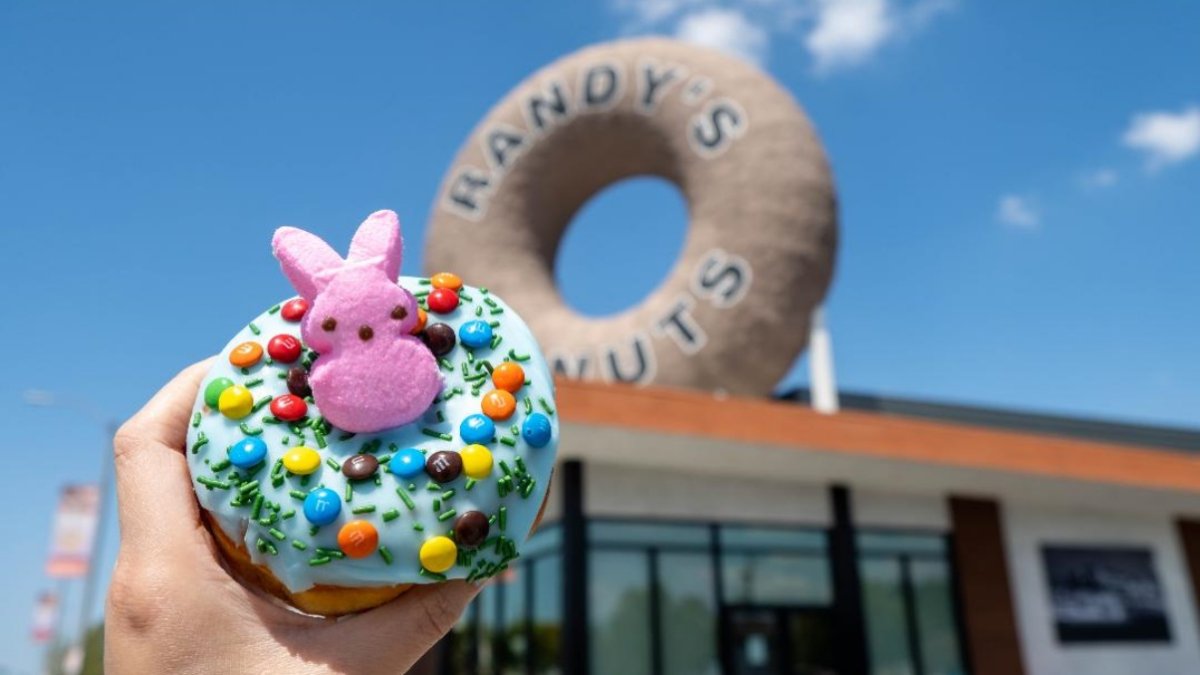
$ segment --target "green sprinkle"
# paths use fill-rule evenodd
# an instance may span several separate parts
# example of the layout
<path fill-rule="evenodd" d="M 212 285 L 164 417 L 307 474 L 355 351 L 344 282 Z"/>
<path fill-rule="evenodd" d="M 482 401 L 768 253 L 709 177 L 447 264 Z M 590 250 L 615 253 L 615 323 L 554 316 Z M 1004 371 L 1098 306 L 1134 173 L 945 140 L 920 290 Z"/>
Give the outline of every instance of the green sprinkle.
<path fill-rule="evenodd" d="M 276 375 L 278 379 L 287 379 L 288 375 L 286 372 L 280 372 Z"/>
<path fill-rule="evenodd" d="M 445 418 L 442 410 L 438 409 L 436 412 L 437 421 L 442 424 L 445 420 Z"/>
<path fill-rule="evenodd" d="M 326 439 L 324 433 L 319 429 L 314 428 L 313 431 L 317 443 L 319 448 L 323 449 L 327 447 Z"/>
<path fill-rule="evenodd" d="M 514 350 L 510 350 L 508 353 L 509 358 L 514 361 L 521 362 L 528 361 L 531 357 L 527 354 L 519 354 Z"/>
<path fill-rule="evenodd" d="M 287 511 L 282 513 L 280 517 L 284 520 L 294 517 L 296 514 L 296 509 L 290 509 Z M 275 508 L 279 508 L 276 503 Z"/>
<path fill-rule="evenodd" d="M 281 531 L 274 528 L 268 529 L 268 534 L 274 538 L 279 541 L 283 541 L 287 536 Z"/>
<path fill-rule="evenodd" d="M 249 375 L 250 373 L 250 369 L 246 367 L 243 367 L 239 369 L 242 375 Z"/>
<path fill-rule="evenodd" d="M 258 519 L 260 515 L 261 510 L 264 499 L 263 495 L 260 493 L 255 497 L 252 509 L 252 513 L 251 515 L 252 519 Z"/>
<path fill-rule="evenodd" d="M 263 383 L 263 379 L 260 377 L 246 381 L 243 385 L 247 388 L 252 388 L 260 385 Z"/>
<path fill-rule="evenodd" d="M 432 504 L 433 509 L 435 512 L 440 511 L 442 506 L 440 498 L 434 498 Z"/>
<path fill-rule="evenodd" d="M 461 370 L 464 377 L 470 375 L 469 368 L 467 361 L 466 362 L 461 363 Z M 470 352 L 468 352 L 468 356 L 470 357 Z"/>
<path fill-rule="evenodd" d="M 415 503 L 403 488 L 397 488 L 396 492 L 399 496 L 407 508 L 411 511 L 415 510 L 416 507 Z"/>
<path fill-rule="evenodd" d="M 533 410 L 531 399 L 529 397 L 525 397 L 523 400 L 525 414 L 530 414 Z"/>
<path fill-rule="evenodd" d="M 261 334 L 261 330 L 255 323 L 251 322 L 248 326 L 252 333 L 257 336 Z"/>
<path fill-rule="evenodd" d="M 494 349 L 501 343 L 503 339 L 501 335 L 495 334 L 493 337 L 490 344 L 490 348 Z"/>
<path fill-rule="evenodd" d="M 488 297 L 484 299 L 484 301 L 488 306 L 493 308 L 497 307 L 497 304 L 494 299 Z"/>
<path fill-rule="evenodd" d="M 252 408 L 252 412 L 256 412 L 260 410 L 265 406 L 270 403 L 274 396 L 269 395 L 265 395 L 256 401 Z"/>
<path fill-rule="evenodd" d="M 197 482 L 205 486 L 209 489 L 219 489 L 226 490 L 231 487 L 230 483 L 224 481 L 201 476 L 203 477 L 197 478 Z"/>
<path fill-rule="evenodd" d="M 311 566 L 317 566 L 329 563 L 331 560 L 331 558 L 324 556 L 317 556 L 312 558 L 307 562 Z"/>
<path fill-rule="evenodd" d="M 351 484 L 347 483 L 345 488 L 344 495 L 344 501 L 348 503 L 352 501 L 353 495 L 353 488 Z"/>
<path fill-rule="evenodd" d="M 199 426 L 201 422 L 201 412 L 196 412 L 193 416 L 192 423 L 192 427 L 194 428 Z"/>
<path fill-rule="evenodd" d="M 341 550 L 324 548 L 318 547 L 317 552 L 322 555 L 337 559 L 341 559 L 345 557 L 345 555 Z"/>
<path fill-rule="evenodd" d="M 386 522 L 390 522 L 394 520 L 400 516 L 400 512 L 396 509 L 392 509 L 387 511 L 382 514 L 382 519 Z"/>
<path fill-rule="evenodd" d="M 310 482 L 311 475 L 303 475 L 300 480 L 300 485 L 305 488 Z"/>
<path fill-rule="evenodd" d="M 247 496 L 255 491 L 259 489 L 258 481 L 248 480 L 241 485 L 238 489 L 239 494 L 243 496 Z"/>
<path fill-rule="evenodd" d="M 445 581 L 447 577 L 443 574 L 429 571 L 422 567 L 419 572 L 420 575 L 423 576 L 440 581 Z"/>
<path fill-rule="evenodd" d="M 423 532 L 424 528 L 422 524 L 418 522 L 413 524 L 413 529 L 418 532 Z"/>
<path fill-rule="evenodd" d="M 371 513 L 375 511 L 376 509 L 375 505 L 364 505 L 352 509 L 352 513 L 357 515 L 362 514 Z"/>
<path fill-rule="evenodd" d="M 330 457 L 326 457 L 326 464 L 334 471 L 340 471 L 341 467 L 337 462 Z"/>
<path fill-rule="evenodd" d="M 383 455 L 378 458 L 379 464 L 387 464 L 393 456 L 387 453 L 387 455 Z"/>
<path fill-rule="evenodd" d="M 456 511 L 454 509 L 450 509 L 437 515 L 437 519 L 443 522 L 452 518 L 456 515 Z"/>
<path fill-rule="evenodd" d="M 494 316 L 495 315 L 499 315 L 504 313 L 504 312 L 503 308 L 496 307 L 498 308 L 489 309 L 489 314 Z"/>
<path fill-rule="evenodd" d="M 302 541 L 293 539 L 291 543 L 292 547 L 299 551 L 303 551 L 307 549 L 308 545 Z"/>
<path fill-rule="evenodd" d="M 453 370 L 453 366 L 450 362 L 443 358 L 438 360 L 439 367 L 444 370 L 451 371 Z"/>
<path fill-rule="evenodd" d="M 474 353 L 470 348 L 466 348 L 467 360 L 468 363 L 473 363 L 475 359 Z"/>
<path fill-rule="evenodd" d="M 457 492 L 453 489 L 448 489 L 441 494 L 441 500 L 448 500 L 454 497 Z"/>
<path fill-rule="evenodd" d="M 298 490 L 294 489 L 289 491 L 289 495 L 295 499 L 304 500 L 307 496 L 305 492 Z"/>
<path fill-rule="evenodd" d="M 251 436 L 256 436 L 262 434 L 263 431 L 263 427 L 252 428 L 245 422 L 239 423 L 239 427 L 244 434 Z"/>
<path fill-rule="evenodd" d="M 282 422 L 273 416 L 267 415 L 261 418 L 261 422 L 265 424 L 279 424 Z"/>
<path fill-rule="evenodd" d="M 316 525 L 312 525 L 311 527 L 310 525 L 309 532 L 310 536 L 316 536 L 320 528 Z"/>
<path fill-rule="evenodd" d="M 500 505 L 498 515 L 498 521 L 500 530 L 503 531 L 506 529 L 506 520 L 507 522 L 506 513 L 506 507 Z"/>
<path fill-rule="evenodd" d="M 212 471 L 217 472 L 223 471 L 231 465 L 231 461 L 227 458 L 211 465 L 210 468 Z"/>
<path fill-rule="evenodd" d="M 204 446 L 209 442 L 209 440 L 204 432 L 200 431 L 197 436 L 196 440 L 191 447 L 191 451 L 194 455 Z"/>
<path fill-rule="evenodd" d="M 475 310 L 475 314 L 477 317 L 481 317 L 483 313 L 483 307 L 481 306 L 476 306 Z"/>
<path fill-rule="evenodd" d="M 512 438 L 507 436 L 500 438 L 500 442 L 508 446 L 512 447 L 516 445 L 516 441 Z"/>
<path fill-rule="evenodd" d="M 477 481 L 473 478 L 468 478 L 465 482 L 464 489 L 469 492 L 475 485 Z"/>
<path fill-rule="evenodd" d="M 268 313 L 273 314 L 277 313 L 280 309 L 282 305 L 276 304 L 268 310 Z"/>
<path fill-rule="evenodd" d="M 422 428 L 422 433 L 427 436 L 439 439 L 445 441 L 451 441 L 454 439 L 450 434 L 439 432 L 435 430 L 427 428 Z"/>
<path fill-rule="evenodd" d="M 500 324 L 501 323 L 497 320 L 491 320 L 487 323 L 493 328 L 498 328 Z"/>
<path fill-rule="evenodd" d="M 538 402 L 542 409 L 548 414 L 552 416 L 555 414 L 555 411 L 548 403 L 545 398 L 539 397 Z"/>
<path fill-rule="evenodd" d="M 380 546 L 378 550 L 380 555 L 383 559 L 387 565 L 391 565 L 393 561 L 393 557 L 390 551 L 386 546 Z"/>

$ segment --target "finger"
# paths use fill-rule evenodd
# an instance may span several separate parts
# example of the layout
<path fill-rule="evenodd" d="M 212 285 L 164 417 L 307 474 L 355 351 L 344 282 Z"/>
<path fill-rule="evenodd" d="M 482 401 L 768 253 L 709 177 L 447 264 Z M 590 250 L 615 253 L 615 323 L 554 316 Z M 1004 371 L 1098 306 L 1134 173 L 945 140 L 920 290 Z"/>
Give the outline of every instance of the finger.
<path fill-rule="evenodd" d="M 330 628 L 335 642 L 343 646 L 353 646 L 358 648 L 348 653 L 369 655 L 380 663 L 405 664 L 397 672 L 403 672 L 434 646 L 457 622 L 466 608 L 479 592 L 482 587 L 460 580 L 415 586 L 392 601 L 382 606 L 338 623 Z"/>
<path fill-rule="evenodd" d="M 182 449 L 186 439 L 187 422 L 200 382 L 210 365 L 207 360 L 188 367 L 167 384 L 136 414 L 121 427 L 114 439 L 114 452 L 119 516 L 123 540 L 161 540 L 175 532 L 191 531 L 197 517 L 186 461 Z"/>

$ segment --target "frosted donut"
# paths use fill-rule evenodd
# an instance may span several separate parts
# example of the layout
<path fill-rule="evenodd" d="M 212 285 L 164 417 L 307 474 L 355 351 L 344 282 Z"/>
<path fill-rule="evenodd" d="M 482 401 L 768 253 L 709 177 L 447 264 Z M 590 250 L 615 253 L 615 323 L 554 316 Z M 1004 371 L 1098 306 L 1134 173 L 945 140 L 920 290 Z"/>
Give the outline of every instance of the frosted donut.
<path fill-rule="evenodd" d="M 392 599 L 412 585 L 452 579 L 481 580 L 503 571 L 518 555 L 544 501 L 559 439 L 552 376 L 528 327 L 504 301 L 484 288 L 467 287 L 456 274 L 397 278 L 402 246 L 396 214 L 381 210 L 361 224 L 345 260 L 314 235 L 282 227 L 273 241 L 276 256 L 300 296 L 273 306 L 243 327 L 221 352 L 198 392 L 188 433 L 186 453 L 197 496 L 216 542 L 239 577 L 309 613 L 332 615 L 360 611 Z"/>
<path fill-rule="evenodd" d="M 488 269 L 488 284 L 526 315 L 557 371 L 570 377 L 724 390 L 749 395 L 768 395 L 806 345 L 811 312 L 824 296 L 832 275 L 837 239 L 837 211 L 833 178 L 821 144 L 804 112 L 781 86 L 750 64 L 715 51 L 653 37 L 584 48 L 541 69 L 512 90 L 475 126 L 448 171 L 432 209 L 425 260 L 431 269 L 470 269 L 495 256 L 506 264 Z M 565 303 L 555 284 L 554 263 L 560 240 L 576 212 L 597 193 L 619 180 L 638 175 L 659 176 L 677 185 L 688 205 L 689 227 L 683 250 L 665 281 L 637 305 L 614 316 L 591 317 L 578 314 Z"/>

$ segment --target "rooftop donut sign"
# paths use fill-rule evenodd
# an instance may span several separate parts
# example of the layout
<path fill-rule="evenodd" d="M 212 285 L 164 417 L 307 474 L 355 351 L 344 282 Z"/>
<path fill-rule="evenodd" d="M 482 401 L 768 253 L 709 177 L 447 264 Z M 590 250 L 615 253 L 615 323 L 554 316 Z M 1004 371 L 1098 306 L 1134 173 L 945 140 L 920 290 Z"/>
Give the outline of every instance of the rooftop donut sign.
<path fill-rule="evenodd" d="M 767 396 L 806 345 L 810 315 L 824 295 L 832 275 L 837 239 L 836 197 L 829 165 L 808 119 L 788 93 L 754 66 L 717 52 L 663 39 L 641 39 L 604 44 L 569 55 L 530 76 L 494 107 L 471 133 L 446 175 L 434 206 L 425 258 L 429 273 L 452 269 L 473 284 L 494 288 L 525 317 L 559 375 L 575 378 L 717 390 Z M 690 217 L 686 244 L 667 281 L 634 307 L 613 317 L 582 316 L 565 304 L 554 282 L 554 258 L 561 238 L 578 208 L 602 189 L 627 177 L 655 175 L 675 183 L 687 200 Z"/>

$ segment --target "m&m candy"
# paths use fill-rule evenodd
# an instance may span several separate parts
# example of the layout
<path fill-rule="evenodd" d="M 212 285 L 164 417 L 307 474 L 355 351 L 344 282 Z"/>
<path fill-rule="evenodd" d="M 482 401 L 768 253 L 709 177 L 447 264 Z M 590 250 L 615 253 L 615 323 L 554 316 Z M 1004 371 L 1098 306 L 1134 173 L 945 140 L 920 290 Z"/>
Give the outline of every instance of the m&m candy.
<path fill-rule="evenodd" d="M 249 415 L 252 410 L 254 403 L 252 394 L 247 388 L 240 385 L 232 385 L 221 392 L 218 398 L 218 407 L 221 413 L 231 419 L 240 419 Z"/>
<path fill-rule="evenodd" d="M 452 273 L 445 272 L 434 274 L 431 278 L 431 283 L 434 288 L 439 289 L 447 289 L 457 291 L 462 287 L 463 283 L 460 277 Z"/>
<path fill-rule="evenodd" d="M 445 536 L 436 536 L 423 543 L 419 552 L 419 558 L 422 566 L 430 572 L 441 573 L 451 569 L 457 560 L 457 547 L 453 541 Z"/>
<path fill-rule="evenodd" d="M 445 483 L 453 481 L 461 475 L 464 463 L 460 453 L 449 451 L 438 451 L 428 456 L 425 465 L 426 473 L 438 483 Z"/>
<path fill-rule="evenodd" d="M 460 452 L 463 464 L 463 471 L 470 478 L 478 480 L 486 478 L 491 473 L 493 466 L 493 455 L 487 447 L 477 444 L 473 444 L 463 448 Z"/>
<path fill-rule="evenodd" d="M 336 491 L 323 487 L 312 490 L 305 498 L 303 508 L 304 516 L 311 524 L 319 526 L 329 524 L 336 520 L 341 511 L 342 505 L 341 499 Z"/>
<path fill-rule="evenodd" d="M 493 333 L 491 326 L 487 322 L 480 320 L 473 320 L 465 323 L 461 326 L 458 332 L 460 341 L 465 345 L 471 348 L 482 348 L 491 344 Z"/>
<path fill-rule="evenodd" d="M 454 331 L 451 327 L 443 323 L 437 323 L 429 325 L 421 335 L 423 341 L 435 357 L 440 357 L 452 351 L 457 341 Z"/>
<path fill-rule="evenodd" d="M 342 472 L 348 478 L 352 480 L 362 480 L 373 476 L 378 468 L 379 464 L 378 460 L 373 456 L 369 454 L 355 454 L 345 460 L 342 466 Z"/>
<path fill-rule="evenodd" d="M 283 458 L 283 464 L 285 468 L 293 474 L 302 475 L 312 474 L 320 467 L 321 459 L 317 451 L 306 446 L 297 446 L 285 454 Z"/>
<path fill-rule="evenodd" d="M 496 387 L 514 394 L 524 385 L 525 375 L 523 368 L 519 364 L 509 361 L 505 361 L 494 368 L 492 375 L 493 382 Z"/>
<path fill-rule="evenodd" d="M 217 408 L 219 401 L 220 394 L 234 384 L 230 379 L 222 377 L 212 380 L 206 387 L 204 393 L 204 400 L 206 405 L 211 408 Z"/>
<path fill-rule="evenodd" d="M 274 361 L 282 363 L 291 363 L 300 358 L 302 351 L 302 346 L 300 340 L 293 335 L 285 334 L 280 334 L 271 338 L 268 343 L 267 350 L 268 354 Z"/>
<path fill-rule="evenodd" d="M 491 419 L 484 415 L 480 414 L 472 414 L 463 419 L 459 427 L 460 436 L 465 443 L 469 444 L 484 443 L 489 442 L 493 439 L 495 431 L 495 426 Z"/>
<path fill-rule="evenodd" d="M 236 367 L 243 368 L 249 367 L 255 365 L 262 358 L 263 352 L 262 346 L 253 341 L 247 341 L 238 345 L 230 352 L 229 359 L 230 363 Z"/>
<path fill-rule="evenodd" d="M 365 558 L 375 551 L 378 545 L 378 532 L 372 524 L 364 520 L 357 520 L 346 523 L 339 531 L 337 538 L 339 548 L 350 558 Z"/>
<path fill-rule="evenodd" d="M 540 413 L 533 413 L 527 416 L 521 427 L 521 434 L 525 441 L 531 446 L 535 448 L 541 448 L 548 444 L 551 438 L 552 430 L 549 419 L 544 415 Z"/>
<path fill-rule="evenodd" d="M 309 307 L 308 301 L 303 298 L 295 298 L 281 305 L 281 315 L 285 320 L 293 322 L 298 322 L 303 318 Z"/>
<path fill-rule="evenodd" d="M 285 421 L 295 421 L 304 417 L 307 413 L 307 404 L 302 398 L 294 394 L 283 394 L 273 399 L 270 404 L 270 408 L 273 415 L 280 420 Z"/>
<path fill-rule="evenodd" d="M 488 516 L 479 511 L 468 511 L 456 519 L 454 527 L 454 541 L 463 548 L 469 550 L 478 548 L 487 538 L 490 527 Z"/>
<path fill-rule="evenodd" d="M 516 408 L 516 403 L 515 399 L 511 393 L 502 389 L 496 389 L 485 394 L 481 402 L 481 406 L 485 415 L 494 420 L 505 420 L 511 417 Z"/>
<path fill-rule="evenodd" d="M 411 334 L 418 335 L 425 329 L 428 319 L 428 313 L 423 309 L 419 307 L 417 308 L 418 314 L 418 320 L 410 332 Z"/>
<path fill-rule="evenodd" d="M 441 314 L 445 314 L 453 311 L 459 305 L 459 295 L 453 290 L 442 288 L 435 288 L 427 297 L 427 304 L 430 311 Z"/>
<path fill-rule="evenodd" d="M 265 459 L 267 454 L 267 445 L 262 439 L 256 436 L 251 436 L 233 444 L 228 451 L 228 458 L 235 467 L 243 469 L 254 467 Z"/>
<path fill-rule="evenodd" d="M 390 460 L 388 466 L 388 470 L 392 473 L 403 478 L 412 478 L 422 473 L 425 468 L 425 454 L 414 448 L 408 448 L 398 451 Z"/>

